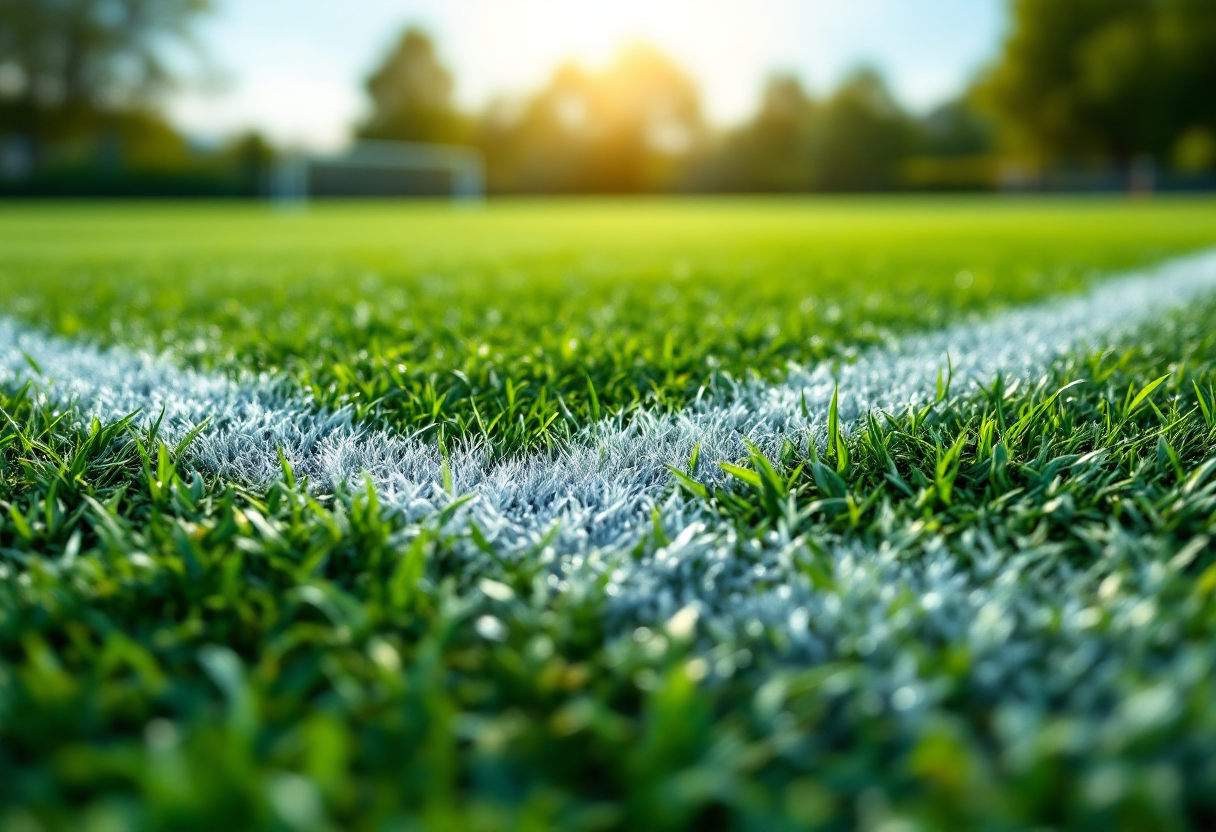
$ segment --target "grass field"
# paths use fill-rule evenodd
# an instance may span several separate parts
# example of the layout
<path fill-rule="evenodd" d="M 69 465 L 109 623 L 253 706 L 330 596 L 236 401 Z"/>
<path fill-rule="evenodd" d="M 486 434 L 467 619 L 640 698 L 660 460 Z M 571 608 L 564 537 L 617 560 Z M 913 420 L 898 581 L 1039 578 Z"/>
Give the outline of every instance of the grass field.
<path fill-rule="evenodd" d="M 717 372 L 779 378 L 788 362 L 811 363 L 902 330 L 936 327 L 965 314 L 1077 288 L 1095 274 L 1139 266 L 1216 242 L 1216 205 L 1202 200 L 1152 205 L 1092 202 L 879 201 L 849 202 L 517 203 L 482 211 L 453 211 L 445 206 L 320 208 L 304 216 L 273 216 L 258 206 L 143 206 L 10 208 L 0 211 L 0 287 L 12 313 L 59 332 L 162 350 L 201 366 L 284 372 L 328 405 L 350 404 L 406 431 L 438 423 L 461 435 L 486 432 L 491 443 L 509 450 L 535 445 L 615 408 L 678 408 Z"/>
<path fill-rule="evenodd" d="M 1216 278 L 1210 257 L 1185 261 L 1141 285 L 1112 277 L 1216 247 L 1216 201 L 942 200 L 516 202 L 458 211 L 443 205 L 331 205 L 288 216 L 244 205 L 0 205 L 0 534 L 0 829 L 975 829 L 1208 828 L 1216 819 L 1216 330 Z"/>

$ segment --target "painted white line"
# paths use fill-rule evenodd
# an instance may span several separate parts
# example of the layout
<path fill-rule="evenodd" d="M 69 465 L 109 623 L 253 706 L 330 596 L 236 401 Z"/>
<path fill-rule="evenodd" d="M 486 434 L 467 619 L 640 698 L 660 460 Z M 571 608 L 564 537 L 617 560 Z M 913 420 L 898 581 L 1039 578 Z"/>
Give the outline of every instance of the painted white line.
<path fill-rule="evenodd" d="M 477 522 L 490 526 L 509 550 L 535 538 L 559 520 L 562 524 L 555 550 L 562 553 L 629 548 L 651 528 L 651 508 L 671 486 L 667 464 L 685 467 L 695 447 L 700 447 L 698 474 L 703 481 L 722 476 L 715 463 L 744 456 L 743 436 L 774 455 L 785 438 L 801 444 L 824 437 L 831 399 L 839 381 L 841 416 L 848 424 L 870 409 L 891 410 L 932 399 L 949 354 L 954 367 L 954 391 L 963 392 L 1002 373 L 1008 380 L 1037 380 L 1060 355 L 1105 344 L 1119 332 L 1216 290 L 1216 252 L 1175 262 L 1150 273 L 1110 281 L 1086 294 L 1001 313 L 992 318 L 906 339 L 896 348 L 867 353 L 853 363 L 792 372 L 784 385 L 742 384 L 723 399 L 703 401 L 677 415 L 635 414 L 625 421 L 607 421 L 588 430 L 583 441 L 563 450 L 557 457 L 521 458 L 488 467 L 475 451 L 455 455 L 452 471 L 457 492 L 478 494 Z M 677 498 L 664 507 L 663 517 L 672 533 L 687 527 L 692 509 Z M 387 478 L 403 493 L 412 486 L 406 476 Z"/>
<path fill-rule="evenodd" d="M 894 348 L 871 351 L 850 364 L 792 372 L 783 385 L 740 384 L 721 400 L 699 402 L 678 415 L 635 414 L 626 420 L 608 420 L 587 429 L 574 444 L 557 452 L 493 462 L 476 446 L 456 447 L 449 460 L 455 493 L 477 496 L 460 514 L 460 522 L 475 522 L 505 556 L 531 548 L 554 528 L 551 557 L 578 567 L 613 568 L 602 558 L 635 545 L 652 527 L 651 510 L 670 488 L 669 464 L 685 467 L 694 447 L 700 447 L 700 477 L 719 477 L 716 463 L 744 455 L 743 436 L 772 451 L 786 438 L 803 443 L 822 436 L 833 391 L 839 380 L 842 418 L 851 421 L 867 410 L 901 408 L 932 396 L 948 353 L 953 362 L 956 392 L 1001 374 L 1027 381 L 1041 376 L 1055 359 L 1216 290 L 1216 252 L 1176 260 L 1151 272 L 1109 280 L 1087 293 L 1000 313 L 988 319 L 906 339 Z M 106 420 L 141 411 L 140 422 L 149 423 L 164 409 L 163 436 L 174 441 L 207 417 L 212 425 L 193 443 L 189 461 L 222 477 L 259 487 L 279 476 L 277 449 L 281 447 L 298 474 L 323 489 L 368 474 L 384 502 L 417 518 L 450 501 L 442 486 L 441 458 L 433 443 L 355 424 L 346 411 L 329 412 L 300 399 L 285 383 L 265 377 L 228 378 L 178 367 L 168 358 L 97 347 L 36 332 L 9 320 L 0 320 L 0 382 L 17 383 L 32 378 L 40 393 Z M 697 510 L 673 496 L 663 508 L 663 524 L 674 534 L 691 526 Z"/>

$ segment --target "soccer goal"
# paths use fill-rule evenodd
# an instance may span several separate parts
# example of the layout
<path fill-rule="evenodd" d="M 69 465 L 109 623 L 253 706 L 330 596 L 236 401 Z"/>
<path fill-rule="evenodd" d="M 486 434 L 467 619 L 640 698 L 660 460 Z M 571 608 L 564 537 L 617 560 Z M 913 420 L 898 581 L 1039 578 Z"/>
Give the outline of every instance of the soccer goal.
<path fill-rule="evenodd" d="M 314 198 L 333 197 L 387 197 L 448 195 L 456 201 L 476 201 L 484 197 L 484 164 L 481 152 L 468 146 L 362 140 L 343 153 L 324 156 L 297 154 L 280 159 L 272 172 L 270 193 L 273 201 L 282 206 L 299 206 Z"/>

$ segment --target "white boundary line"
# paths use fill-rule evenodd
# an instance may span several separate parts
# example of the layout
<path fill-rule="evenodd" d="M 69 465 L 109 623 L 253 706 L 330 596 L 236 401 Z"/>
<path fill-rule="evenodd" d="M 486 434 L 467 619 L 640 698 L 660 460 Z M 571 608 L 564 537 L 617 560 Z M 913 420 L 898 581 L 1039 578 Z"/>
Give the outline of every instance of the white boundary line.
<path fill-rule="evenodd" d="M 1115 669 L 1143 665 L 1139 630 L 1162 602 L 1160 576 L 1144 565 L 1148 541 L 1115 534 L 1102 561 L 1087 570 L 1058 562 L 1045 574 L 1041 551 L 1002 552 L 976 530 L 965 531 L 959 545 L 969 553 L 966 566 L 932 535 L 876 548 L 828 542 L 816 559 L 831 576 L 831 586 L 813 586 L 798 564 L 810 554 L 804 541 L 740 539 L 731 528 L 711 528 L 671 485 L 665 464 L 685 465 L 695 444 L 701 446 L 701 480 L 720 476 L 714 463 L 742 456 L 744 435 L 772 453 L 783 440 L 822 441 L 831 396 L 839 380 L 841 418 L 853 424 L 866 410 L 900 408 L 932 398 L 948 352 L 953 362 L 955 390 L 967 390 L 1002 373 L 1009 380 L 1035 381 L 1068 352 L 1105 347 L 1126 331 L 1216 290 L 1216 251 L 1172 262 L 1151 272 L 1110 280 L 1086 294 L 1010 311 L 865 353 L 853 363 L 792 372 L 783 385 L 741 384 L 728 401 L 703 401 L 674 416 L 640 413 L 591 426 L 557 455 L 533 455 L 491 464 L 477 448 L 459 448 L 450 459 L 455 493 L 477 496 L 452 523 L 476 522 L 505 557 L 535 557 L 552 592 L 574 591 L 607 577 L 606 634 L 630 633 L 635 626 L 667 622 L 665 635 L 644 627 L 633 633 L 638 640 L 706 635 L 695 672 L 725 678 L 761 651 L 775 651 L 803 666 L 845 659 L 852 671 L 824 684 L 852 685 L 860 707 L 916 718 L 945 694 L 939 683 L 924 682 L 907 646 L 940 643 L 965 644 L 970 661 L 966 685 L 997 702 L 1051 695 L 1085 710 L 1094 696 L 1111 696 Z M 145 425 L 165 408 L 164 437 L 172 442 L 208 416 L 213 423 L 192 445 L 190 463 L 254 487 L 278 478 L 277 447 L 282 447 L 298 473 L 319 485 L 351 481 L 366 471 L 384 502 L 418 518 L 451 501 L 443 491 L 439 456 L 432 444 L 355 424 L 347 411 L 328 412 L 298 398 L 285 383 L 264 376 L 236 379 L 178 368 L 171 360 L 56 338 L 0 318 L 0 384 L 32 380 L 40 394 L 109 421 L 139 409 Z M 1184 648 L 1166 669 L 1154 664 L 1150 676 L 1189 686 L 1207 678 L 1209 668 Z M 651 510 L 668 493 L 660 518 L 673 541 L 636 559 L 626 555 L 651 529 Z M 1113 595 L 1097 589 L 1105 573 L 1120 575 L 1122 589 Z M 1098 641 L 1112 658 L 1102 673 L 1091 667 Z M 482 553 L 460 544 L 474 574 Z M 781 696 L 779 677 L 757 701 Z M 557 523 L 558 531 L 538 553 L 534 548 Z M 24 353 L 42 367 L 36 374 Z"/>
<path fill-rule="evenodd" d="M 1087 293 L 999 313 L 991 318 L 905 339 L 895 347 L 867 352 L 853 363 L 792 371 L 784 384 L 742 383 L 727 401 L 702 401 L 674 416 L 640 413 L 595 424 L 562 450 L 491 462 L 478 446 L 461 446 L 450 454 L 453 492 L 477 496 L 461 513 L 462 522 L 474 521 L 505 555 L 531 547 L 558 525 L 550 541 L 555 556 L 582 561 L 634 546 L 652 528 L 651 511 L 671 485 L 667 464 L 685 467 L 695 446 L 700 448 L 700 478 L 721 476 L 715 463 L 742 457 L 744 436 L 771 453 L 785 437 L 804 445 L 809 438 L 821 441 L 832 395 L 839 381 L 841 418 L 848 424 L 868 410 L 901 408 L 931 398 L 948 353 L 953 363 L 956 392 L 998 375 L 1029 381 L 1042 375 L 1058 357 L 1078 349 L 1099 346 L 1102 338 L 1184 305 L 1216 287 L 1216 251 L 1176 260 L 1149 272 L 1108 280 Z M 417 519 L 450 501 L 442 486 L 441 459 L 434 443 L 356 424 L 347 411 L 327 411 L 299 398 L 284 382 L 263 376 L 234 379 L 178 367 L 168 358 L 63 339 L 0 318 L 0 382 L 33 381 L 40 394 L 109 421 L 141 410 L 140 423 L 147 424 L 164 409 L 163 437 L 173 442 L 209 416 L 213 423 L 191 446 L 189 463 L 255 488 L 278 478 L 277 449 L 281 447 L 297 473 L 323 488 L 369 475 L 383 502 Z M 675 496 L 664 506 L 663 522 L 673 535 L 692 524 L 697 510 Z"/>
<path fill-rule="evenodd" d="M 864 713 L 890 713 L 920 731 L 926 714 L 952 693 L 934 667 L 920 668 L 914 656 L 943 643 L 963 647 L 968 664 L 960 683 L 979 701 L 998 702 L 997 729 L 1010 748 L 1041 730 L 1034 721 L 1041 701 L 1095 731 L 1092 702 L 1128 697 L 1129 671 L 1135 676 L 1136 704 L 1164 709 L 1201 694 L 1211 673 L 1211 652 L 1184 640 L 1165 654 L 1147 648 L 1145 625 L 1170 598 L 1160 570 L 1172 553 L 1151 553 L 1165 542 L 1113 534 L 1104 556 L 1090 568 L 1058 562 L 1045 549 L 1005 552 L 975 530 L 964 531 L 957 547 L 968 554 L 966 564 L 934 536 L 905 534 L 874 549 L 829 540 L 812 556 L 804 540 L 739 538 L 732 528 L 711 528 L 677 492 L 663 505 L 662 521 L 674 541 L 635 560 L 625 553 L 651 529 L 650 509 L 671 489 L 666 463 L 684 466 L 694 445 L 701 445 L 701 479 L 717 476 L 715 462 L 742 456 L 744 435 L 773 452 L 784 438 L 821 441 L 837 379 L 846 423 L 872 408 L 892 409 L 931 399 L 948 352 L 954 362 L 956 391 L 1004 374 L 1009 380 L 1036 381 L 1065 353 L 1108 345 L 1131 328 L 1216 290 L 1215 252 L 1173 262 L 1151 273 L 1112 280 L 1083 295 L 1001 313 L 989 319 L 905 339 L 895 348 L 870 351 L 851 364 L 794 372 L 783 385 L 741 384 L 727 401 L 704 401 L 672 417 L 643 413 L 594 425 L 556 456 L 532 455 L 490 465 L 476 448 L 452 454 L 453 490 L 478 497 L 453 522 L 477 522 L 506 557 L 535 557 L 550 591 L 574 594 L 607 576 L 604 632 L 648 643 L 701 637 L 686 672 L 722 679 L 769 653 L 802 667 L 840 661 L 844 669 L 821 682 Z M 451 500 L 442 490 L 439 455 L 432 444 L 355 424 L 347 412 L 328 412 L 301 400 L 284 382 L 266 377 L 229 378 L 179 368 L 170 360 L 56 338 L 0 318 L 0 384 L 32 380 L 39 394 L 109 421 L 138 409 L 145 425 L 165 409 L 164 437 L 173 442 L 209 415 L 213 424 L 192 445 L 190 463 L 254 487 L 278 478 L 277 446 L 313 484 L 348 482 L 367 471 L 384 502 L 420 517 Z M 757 711 L 781 708 L 784 681 L 771 674 L 754 698 Z M 831 579 L 815 587 L 798 565 L 811 556 Z M 526 552 L 557 522 L 561 529 L 541 552 Z M 483 555 L 469 544 L 456 553 L 474 568 Z M 491 598 L 502 599 L 504 586 L 492 586 Z M 1119 577 L 1113 593 L 1103 577 Z"/>

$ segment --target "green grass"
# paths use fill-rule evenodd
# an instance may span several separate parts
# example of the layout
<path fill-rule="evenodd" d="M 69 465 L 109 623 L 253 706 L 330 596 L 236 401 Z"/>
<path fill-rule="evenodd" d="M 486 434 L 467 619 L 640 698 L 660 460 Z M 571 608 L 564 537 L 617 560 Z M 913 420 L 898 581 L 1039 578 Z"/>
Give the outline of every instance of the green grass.
<path fill-rule="evenodd" d="M 114 425 L 73 430 L 19 393 L 0 402 L 11 419 L 0 432 L 0 501 L 9 508 L 0 532 L 6 579 L 0 586 L 0 791 L 10 825 L 39 818 L 51 828 L 285 828 L 283 816 L 305 828 L 391 828 L 390 819 L 413 817 L 433 828 L 798 828 L 803 822 L 850 829 L 870 810 L 930 828 L 1120 827 L 1189 828 L 1212 818 L 1212 677 L 1216 566 L 1208 540 L 1216 531 L 1215 423 L 1198 401 L 1212 407 L 1216 349 L 1208 306 L 1139 347 L 1077 363 L 1035 389 L 950 401 L 880 422 L 844 443 L 850 462 L 824 457 L 837 478 L 787 460 L 773 506 L 746 485 L 707 498 L 731 527 L 740 560 L 762 562 L 762 549 L 781 549 L 823 593 L 848 595 L 824 550 L 847 541 L 886 544 L 911 565 L 940 557 L 939 540 L 966 574 L 984 545 L 1030 555 L 1026 595 L 1040 605 L 1017 624 L 1019 646 L 1004 670 L 1042 687 L 1011 697 L 985 675 L 999 649 L 973 665 L 974 638 L 941 628 L 897 593 L 881 611 L 896 627 L 878 656 L 845 642 L 831 663 L 808 668 L 780 661 L 780 629 L 711 639 L 715 675 L 704 682 L 688 641 L 659 635 L 604 639 L 604 595 L 565 593 L 520 580 L 535 564 L 492 564 L 468 573 L 459 552 L 476 544 L 444 532 L 439 517 L 409 528 L 378 511 L 373 494 L 308 498 L 288 481 L 256 496 L 180 471 L 152 437 Z M 883 703 L 893 666 L 910 661 L 933 702 L 910 719 Z M 1058 674 L 1097 662 L 1118 676 L 1061 689 Z M 487 614 L 504 624 L 489 641 L 472 624 Z M 1168 379 L 1133 409 L 1131 399 L 1165 371 Z M 1153 604 L 1151 618 L 1128 619 L 1143 602 Z"/>
<path fill-rule="evenodd" d="M 254 493 L 188 468 L 183 451 L 126 422 L 90 425 L 21 389 L 0 390 L 0 829 L 266 830 L 547 829 L 1204 829 L 1216 820 L 1216 377 L 1216 305 L 1208 301 L 1148 327 L 1108 352 L 1061 361 L 1040 384 L 942 396 L 921 410 L 879 415 L 823 452 L 737 459 L 724 486 L 694 468 L 668 486 L 703 509 L 708 528 L 693 541 L 650 540 L 630 556 L 646 560 L 663 547 L 686 562 L 693 587 L 732 578 L 762 605 L 789 589 L 806 602 L 803 643 L 786 620 L 703 618 L 620 626 L 605 582 L 555 586 L 540 579 L 550 555 L 542 544 L 513 562 L 486 554 L 484 539 L 440 513 L 411 522 L 381 507 L 373 491 L 310 492 L 286 466 L 281 483 Z M 488 437 L 505 451 L 555 441 L 611 408 L 676 407 L 716 373 L 779 375 L 785 362 L 838 354 L 883 336 L 1078 287 L 1094 276 L 1216 243 L 1216 203 L 918 201 L 519 204 L 460 214 L 436 207 L 327 207 L 296 218 L 235 206 L 4 207 L 0 212 L 0 292 L 6 310 L 64 333 L 163 349 L 203 366 L 281 370 L 331 404 L 354 403 L 382 422 Z"/>
<path fill-rule="evenodd" d="M 639 407 L 678 408 L 717 374 L 779 376 L 788 362 L 811 362 L 903 330 L 937 326 L 969 313 L 1079 287 L 1095 274 L 1127 269 L 1216 243 L 1216 204 L 1210 201 L 874 200 L 620 201 L 494 203 L 482 210 L 452 209 L 443 205 L 317 206 L 304 216 L 275 216 L 261 206 L 10 206 L 0 208 L 0 295 L 7 310 L 63 333 L 164 350 L 199 365 L 285 372 L 328 405 L 348 404 L 405 431 L 439 427 L 451 435 L 478 436 L 507 451 L 561 439 L 602 413 Z"/>

